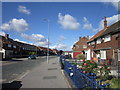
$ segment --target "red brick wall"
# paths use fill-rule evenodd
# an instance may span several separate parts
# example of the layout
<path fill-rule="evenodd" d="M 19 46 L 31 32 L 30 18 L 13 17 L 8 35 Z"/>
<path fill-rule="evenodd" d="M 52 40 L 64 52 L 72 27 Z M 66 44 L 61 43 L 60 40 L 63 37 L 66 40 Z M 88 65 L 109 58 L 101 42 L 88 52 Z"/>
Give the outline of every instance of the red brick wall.
<path fill-rule="evenodd" d="M 73 58 L 76 58 L 77 55 L 82 54 L 82 52 L 73 52 Z"/>
<path fill-rule="evenodd" d="M 88 38 L 86 37 L 82 37 L 84 38 L 80 38 L 79 41 L 74 45 L 78 45 L 80 47 L 78 48 L 73 48 L 73 51 L 83 51 L 84 50 L 83 45 L 84 45 L 88 46 L 87 45 Z"/>
<path fill-rule="evenodd" d="M 95 50 L 105 48 L 110 48 L 112 49 L 107 49 L 106 52 L 106 58 L 109 59 L 118 60 L 113 58 L 113 54 L 114 52 L 112 51 L 116 50 L 116 52 L 119 47 L 120 49 L 120 32 L 118 33 L 119 37 L 116 37 L 114 33 L 114 35 L 111 35 L 111 41 L 105 42 L 100 43 L 102 44 L 96 44 L 95 42 L 95 47 L 92 47 L 90 44 L 90 47 L 92 51 Z M 96 53 L 93 53 L 93 56 L 96 57 Z"/>

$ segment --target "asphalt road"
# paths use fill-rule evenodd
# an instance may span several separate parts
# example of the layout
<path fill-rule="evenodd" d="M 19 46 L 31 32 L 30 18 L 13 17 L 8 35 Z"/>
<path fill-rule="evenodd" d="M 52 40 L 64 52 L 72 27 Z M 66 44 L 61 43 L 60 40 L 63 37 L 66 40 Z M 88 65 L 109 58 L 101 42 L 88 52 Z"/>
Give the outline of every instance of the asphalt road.
<path fill-rule="evenodd" d="M 2 66 L 2 83 L 6 83 L 11 82 L 18 79 L 22 77 L 32 70 L 33 69 L 39 65 L 43 64 L 41 63 L 45 61 L 46 61 L 46 56 L 42 56 L 44 57 L 38 57 L 37 59 L 33 60 L 21 60 L 23 59 L 19 60 L 14 60 L 9 62 L 12 63 L 10 64 L 5 65 L 1 66 L 0 65 L 0 69 Z M 54 58 L 57 56 L 51 56 L 48 58 Z M 13 63 L 10 62 L 15 62 Z"/>

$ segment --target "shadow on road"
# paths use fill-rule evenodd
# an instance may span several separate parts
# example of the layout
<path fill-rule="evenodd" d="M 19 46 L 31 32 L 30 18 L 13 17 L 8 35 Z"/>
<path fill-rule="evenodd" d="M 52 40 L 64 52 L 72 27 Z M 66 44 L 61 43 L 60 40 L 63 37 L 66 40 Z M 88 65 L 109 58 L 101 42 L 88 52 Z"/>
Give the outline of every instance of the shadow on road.
<path fill-rule="evenodd" d="M 15 59 L 17 60 L 13 59 L 6 59 L 1 61 L 8 61 L 12 62 L 23 61 L 23 60 L 18 59 L 20 60 Z"/>
<path fill-rule="evenodd" d="M 19 90 L 21 87 L 22 86 L 21 81 L 14 81 L 10 83 L 3 83 L 2 86 L 2 90 L 10 90 L 8 89 L 15 90 Z"/>

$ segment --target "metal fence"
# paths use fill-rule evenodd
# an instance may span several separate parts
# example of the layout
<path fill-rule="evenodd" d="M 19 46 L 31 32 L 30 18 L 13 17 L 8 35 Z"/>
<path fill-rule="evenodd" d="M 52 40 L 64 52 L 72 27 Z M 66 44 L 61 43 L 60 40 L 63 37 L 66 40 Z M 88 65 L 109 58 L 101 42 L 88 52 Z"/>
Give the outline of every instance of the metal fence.
<path fill-rule="evenodd" d="M 102 81 L 103 80 L 97 81 L 96 82 L 96 77 L 94 73 L 87 74 L 83 73 L 81 69 L 76 67 L 75 63 L 74 65 L 73 62 L 66 61 L 64 58 L 64 69 L 66 73 L 70 78 L 74 84 L 78 89 L 84 89 L 89 88 L 91 90 L 99 89 L 103 89 L 104 90 L 105 88 L 109 88 L 109 85 L 111 84 L 104 84 L 103 86 Z M 59 58 L 61 59 L 63 58 Z M 59 60 L 61 61 L 63 60 Z"/>

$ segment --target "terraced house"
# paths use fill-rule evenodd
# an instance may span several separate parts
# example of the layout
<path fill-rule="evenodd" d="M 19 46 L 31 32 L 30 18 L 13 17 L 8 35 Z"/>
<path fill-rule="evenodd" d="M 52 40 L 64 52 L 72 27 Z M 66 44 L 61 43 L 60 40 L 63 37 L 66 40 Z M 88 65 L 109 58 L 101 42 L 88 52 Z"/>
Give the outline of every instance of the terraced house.
<path fill-rule="evenodd" d="M 85 54 L 85 50 L 87 49 L 87 42 L 89 39 L 89 37 L 79 37 L 79 41 L 74 44 L 73 47 L 73 58 L 77 58 L 75 57 L 80 54 Z"/>
<path fill-rule="evenodd" d="M 2 55 L 3 59 L 5 59 L 15 57 L 27 57 L 31 54 L 32 54 L 33 51 L 35 54 L 41 55 L 45 55 L 47 52 L 47 48 L 42 47 L 44 48 L 40 48 L 34 45 L 29 44 L 16 41 L 12 40 L 14 39 L 9 38 L 9 35 L 7 34 L 4 36 L 0 36 L 0 52 Z M 49 51 L 51 51 L 50 49 Z"/>
<path fill-rule="evenodd" d="M 119 21 L 115 23 L 110 26 L 107 27 L 107 21 L 105 16 L 104 23 L 104 29 L 100 31 L 95 35 L 87 42 L 88 46 L 90 49 L 91 59 L 93 59 L 97 62 L 101 62 L 102 61 L 107 60 L 111 61 L 111 64 L 114 65 L 118 65 L 118 62 L 120 65 L 120 21 Z"/>

